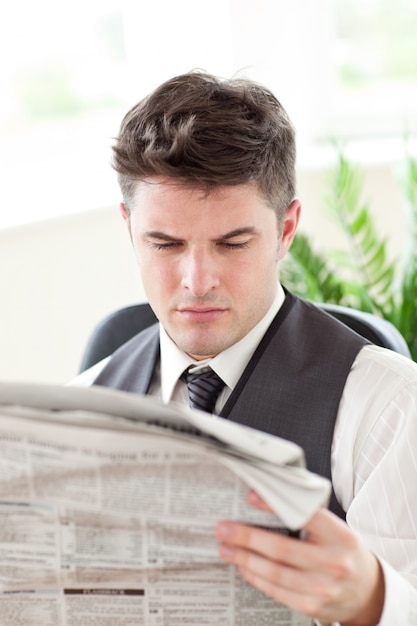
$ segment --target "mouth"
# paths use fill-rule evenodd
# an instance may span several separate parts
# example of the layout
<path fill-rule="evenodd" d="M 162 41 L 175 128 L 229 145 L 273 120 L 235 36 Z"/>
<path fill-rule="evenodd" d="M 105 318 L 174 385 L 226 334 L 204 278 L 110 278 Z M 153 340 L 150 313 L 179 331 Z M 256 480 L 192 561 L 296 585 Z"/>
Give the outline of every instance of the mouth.
<path fill-rule="evenodd" d="M 226 309 L 211 307 L 203 307 L 205 308 L 189 306 L 191 307 L 186 307 L 177 310 L 180 316 L 185 320 L 189 322 L 197 322 L 199 323 L 216 321 L 226 313 Z"/>

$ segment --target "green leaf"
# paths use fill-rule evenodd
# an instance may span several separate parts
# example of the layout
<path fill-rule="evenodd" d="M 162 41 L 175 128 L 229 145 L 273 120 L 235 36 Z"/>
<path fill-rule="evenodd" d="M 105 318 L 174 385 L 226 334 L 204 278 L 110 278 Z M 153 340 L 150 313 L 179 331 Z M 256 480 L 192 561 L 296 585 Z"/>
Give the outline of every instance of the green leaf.
<path fill-rule="evenodd" d="M 387 249 L 387 240 L 380 235 L 368 202 L 363 201 L 363 174 L 357 166 L 349 161 L 338 143 L 333 141 L 337 154 L 337 166 L 329 176 L 324 196 L 325 202 L 331 216 L 339 227 L 346 243 L 341 249 L 322 251 L 315 250 L 307 235 L 301 233 L 297 234 L 286 260 L 281 265 L 282 280 L 291 290 L 313 301 L 330 302 L 354 307 L 379 315 L 392 322 L 403 335 L 409 346 L 413 358 L 417 361 L 417 161 L 407 153 L 405 161 L 403 186 L 404 202 L 408 217 L 407 239 L 400 259 L 389 260 Z"/>

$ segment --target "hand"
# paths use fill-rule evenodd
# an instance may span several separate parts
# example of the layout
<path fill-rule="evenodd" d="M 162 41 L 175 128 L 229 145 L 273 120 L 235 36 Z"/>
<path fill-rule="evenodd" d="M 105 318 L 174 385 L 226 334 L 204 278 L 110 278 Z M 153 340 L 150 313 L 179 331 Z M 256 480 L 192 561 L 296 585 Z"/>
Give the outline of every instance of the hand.
<path fill-rule="evenodd" d="M 313 515 L 304 528 L 305 538 L 301 540 L 251 526 L 225 521 L 218 524 L 216 534 L 220 542 L 219 553 L 224 560 L 237 566 L 242 576 L 252 585 L 278 601 L 299 612 L 317 619 L 324 623 L 338 622 L 346 626 L 376 626 L 380 619 L 384 601 L 384 581 L 381 567 L 375 556 L 362 544 L 357 536 L 338 518 L 327 510 L 321 509 Z M 271 510 L 257 494 L 251 491 L 248 497 L 250 503 L 264 510 Z"/>

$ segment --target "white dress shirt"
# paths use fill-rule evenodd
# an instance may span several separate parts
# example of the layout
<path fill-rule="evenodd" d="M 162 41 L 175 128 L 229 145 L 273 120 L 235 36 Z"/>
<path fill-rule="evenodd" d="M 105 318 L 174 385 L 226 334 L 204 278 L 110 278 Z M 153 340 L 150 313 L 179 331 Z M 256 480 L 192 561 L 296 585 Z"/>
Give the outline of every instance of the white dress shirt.
<path fill-rule="evenodd" d="M 337 415 L 331 453 L 332 482 L 336 496 L 347 513 L 347 523 L 379 558 L 385 575 L 385 601 L 383 614 L 379 626 L 417 626 L 417 436 L 417 364 L 410 360 L 389 350 L 373 346 L 365 346 L 359 353 L 348 376 Z M 217 414 L 232 391 L 263 335 L 285 299 L 284 292 L 280 289 L 271 309 L 244 339 L 210 360 L 210 366 L 227 383 L 216 404 Z M 174 401 L 188 404 L 188 390 L 179 377 L 188 366 L 203 367 L 207 362 L 194 362 L 178 349 L 161 327 L 161 364 L 151 384 L 150 393 L 160 398 L 165 402 Z M 89 386 L 105 364 L 106 359 L 75 379 L 71 384 Z"/>

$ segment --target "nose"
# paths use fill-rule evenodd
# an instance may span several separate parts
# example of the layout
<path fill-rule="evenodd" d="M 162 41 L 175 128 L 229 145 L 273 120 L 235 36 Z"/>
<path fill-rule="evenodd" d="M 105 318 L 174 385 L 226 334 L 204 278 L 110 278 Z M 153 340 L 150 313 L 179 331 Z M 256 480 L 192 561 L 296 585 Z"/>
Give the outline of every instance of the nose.
<path fill-rule="evenodd" d="M 189 254 L 185 256 L 182 261 L 182 276 L 181 285 L 192 293 L 195 297 L 202 297 L 219 285 L 218 265 L 209 250 L 203 249 L 197 250 L 190 250 Z"/>

